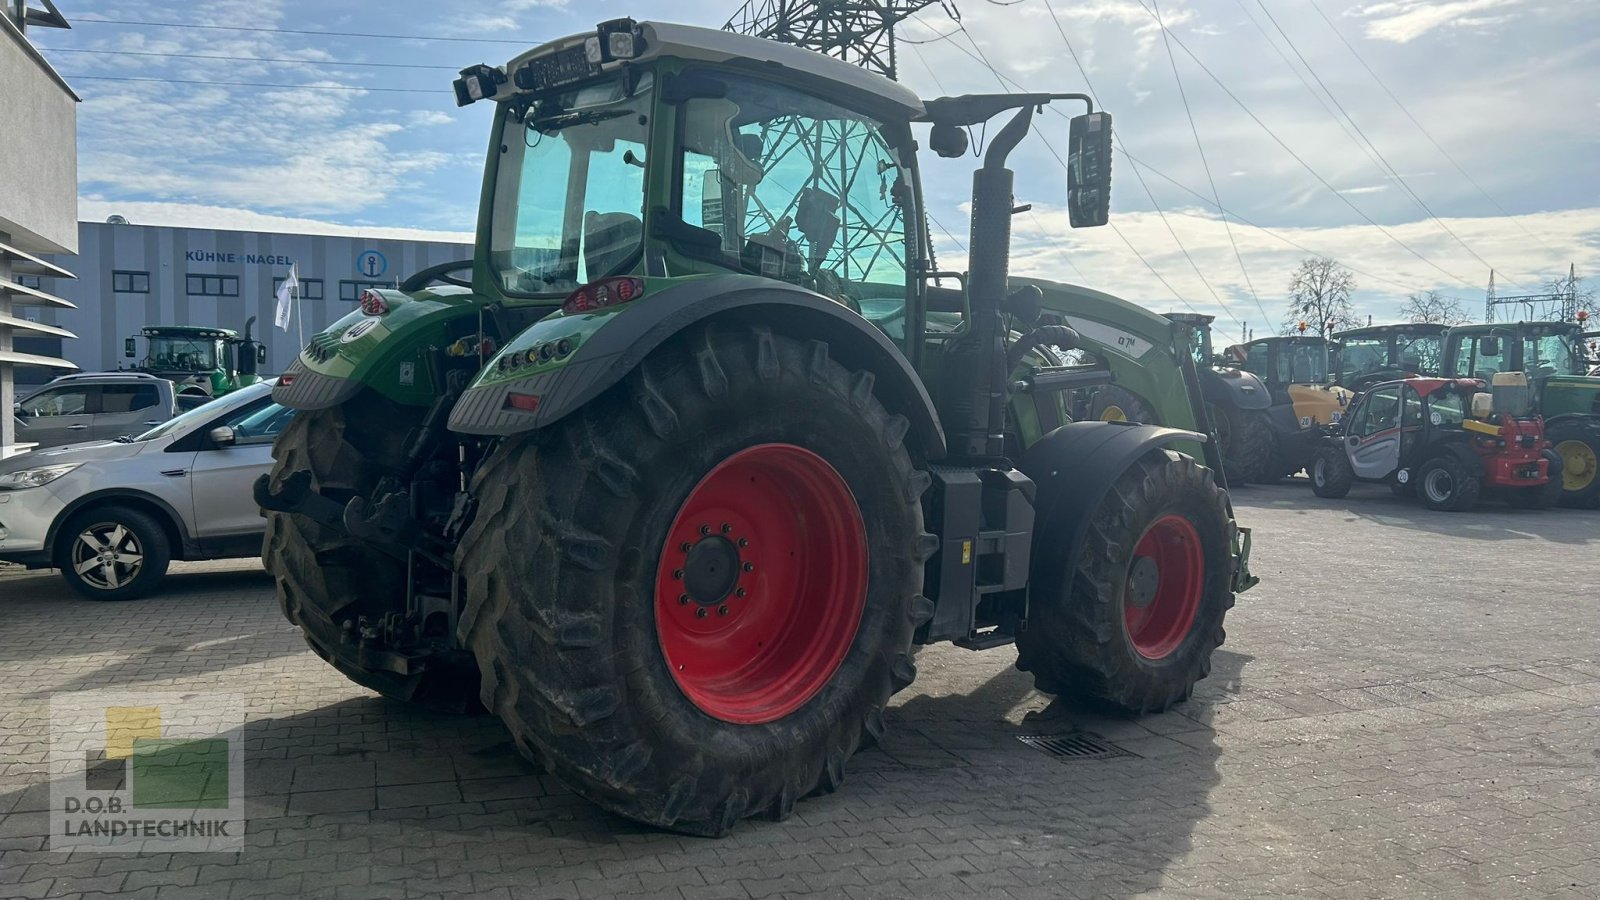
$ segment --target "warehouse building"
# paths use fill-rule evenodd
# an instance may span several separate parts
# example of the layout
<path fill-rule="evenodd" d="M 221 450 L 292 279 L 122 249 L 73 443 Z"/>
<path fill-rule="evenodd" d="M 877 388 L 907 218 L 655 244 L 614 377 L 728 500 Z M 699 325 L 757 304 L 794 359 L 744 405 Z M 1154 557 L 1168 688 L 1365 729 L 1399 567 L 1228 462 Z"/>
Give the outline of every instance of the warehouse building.
<path fill-rule="evenodd" d="M 255 317 L 252 335 L 263 341 L 268 353 L 263 373 L 281 372 L 299 352 L 301 333 L 306 339 L 356 308 L 359 292 L 368 287 L 393 288 L 408 275 L 433 265 L 472 257 L 472 244 L 339 235 L 254 232 L 130 224 L 117 215 L 106 222 L 78 223 L 78 255 L 71 258 L 75 281 L 28 275 L 26 285 L 66 298 L 78 308 L 29 310 L 41 323 L 69 329 L 78 339 L 31 338 L 31 352 L 68 359 L 87 371 L 114 369 L 124 363 L 123 340 L 148 325 L 199 325 L 244 330 L 247 318 Z M 301 290 L 297 313 L 304 318 L 284 331 L 273 327 L 276 291 L 293 266 L 297 264 Z M 18 382 L 43 382 L 53 375 L 47 369 L 18 369 Z"/>

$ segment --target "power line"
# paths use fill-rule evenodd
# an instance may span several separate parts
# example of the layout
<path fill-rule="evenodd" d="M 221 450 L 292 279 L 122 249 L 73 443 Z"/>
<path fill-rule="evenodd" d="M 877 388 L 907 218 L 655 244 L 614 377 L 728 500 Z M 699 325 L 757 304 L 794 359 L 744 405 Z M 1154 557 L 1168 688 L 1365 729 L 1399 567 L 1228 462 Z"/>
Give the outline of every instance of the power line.
<path fill-rule="evenodd" d="M 1417 205 L 1443 230 L 1474 258 L 1480 263 L 1491 270 L 1499 268 L 1485 260 L 1440 218 L 1387 159 L 1348 112 L 1338 98 L 1326 85 L 1262 0 L 1255 0 L 1275 29 L 1343 117 L 1370 151 L 1369 157 L 1374 155 L 1381 171 L 1387 171 Z"/>
<path fill-rule="evenodd" d="M 82 53 L 133 56 L 225 61 L 237 63 L 247 63 L 251 62 L 321 66 L 348 66 L 455 71 L 461 67 L 456 66 L 347 61 L 339 60 L 318 60 L 283 58 L 246 57 L 218 55 L 84 48 L 38 47 L 42 51 L 48 53 Z"/>
<path fill-rule="evenodd" d="M 80 80 L 101 80 L 110 81 L 222 86 L 307 90 L 404 93 L 442 95 L 450 92 L 437 89 L 416 89 L 350 86 L 244 82 L 121 76 L 73 75 L 63 73 L 62 78 L 69 81 Z"/>
<path fill-rule="evenodd" d="M 1426 264 L 1449 277 L 1471 287 L 1475 286 L 1462 277 L 1445 269 L 1413 248 L 1369 216 L 1330 183 L 1297 153 L 1281 138 L 1235 94 L 1220 79 L 1175 33 L 1171 39 L 1177 43 L 1205 74 L 1287 153 L 1320 183 L 1366 222 L 1376 228 L 1387 238 Z M 1144 10 L 1154 18 L 1154 14 L 1142 0 L 1136 0 Z"/>
<path fill-rule="evenodd" d="M 1154 196 L 1137 164 L 1131 169 L 1165 227 L 1201 282 L 1216 301 L 1219 307 L 1243 329 L 1245 325 L 1220 296 L 1205 277 L 1171 224 L 1164 210 Z M 1070 55 L 1084 80 L 1088 93 L 1098 101 L 1098 92 L 1093 88 L 1092 81 L 1076 52 L 1059 18 L 1048 0 L 1044 2 Z M 1120 137 L 1113 129 L 1113 138 L 1126 156 L 1126 147 Z M 1050 151 L 1066 169 L 1066 163 L 1051 146 Z M 1132 249 L 1132 243 L 1118 232 Z M 1180 295 L 1179 299 L 1188 304 L 1187 300 Z M 1191 304 L 1190 309 L 1197 312 Z M 991 64 L 991 71 L 995 70 Z"/>
<path fill-rule="evenodd" d="M 158 22 L 129 20 L 75 18 L 74 23 L 78 25 L 91 24 L 111 24 L 129 26 L 196 29 L 314 36 L 345 37 L 463 43 L 483 43 L 512 44 L 526 47 L 537 46 L 538 41 L 417 35 L 272 28 L 253 26 L 231 26 L 190 23 Z"/>
<path fill-rule="evenodd" d="M 1156 9 L 1164 43 L 1174 77 L 1196 145 L 1197 150 L 1217 207 L 1221 208 L 1220 197 L 1187 97 L 1168 38 L 1166 26 L 1160 20 L 1159 4 Z M 1252 284 L 1226 213 L 1222 217 L 1224 227 L 1251 296 L 1266 322 L 1272 321 Z"/>
<path fill-rule="evenodd" d="M 1430 133 L 1371 67 L 1314 0 L 1307 0 L 1329 28 L 1363 68 L 1402 112 L 1433 146 L 1486 200 L 1527 234 L 1552 252 L 1560 252 L 1522 224 L 1514 215 L 1507 210 L 1478 183 Z"/>

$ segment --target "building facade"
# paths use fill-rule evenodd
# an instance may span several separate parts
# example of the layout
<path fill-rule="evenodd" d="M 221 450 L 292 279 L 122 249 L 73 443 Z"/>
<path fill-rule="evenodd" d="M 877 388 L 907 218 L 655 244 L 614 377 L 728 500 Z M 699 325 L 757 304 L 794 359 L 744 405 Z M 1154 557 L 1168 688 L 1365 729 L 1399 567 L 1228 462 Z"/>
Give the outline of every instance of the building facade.
<path fill-rule="evenodd" d="M 114 369 L 124 364 L 123 341 L 148 325 L 201 325 L 243 330 L 248 318 L 256 318 L 251 334 L 266 345 L 268 356 L 262 373 L 280 373 L 299 352 L 301 333 L 306 339 L 354 309 L 361 291 L 368 287 L 392 288 L 409 275 L 436 264 L 472 258 L 472 244 L 327 235 L 255 232 L 126 224 L 113 217 L 111 221 L 78 223 L 79 254 L 72 260 L 77 279 L 51 284 L 49 278 L 38 279 L 35 286 L 74 302 L 76 309 L 40 310 L 42 322 L 71 330 L 79 339 L 56 344 L 60 353 L 86 371 Z M 284 331 L 274 327 L 275 291 L 296 264 L 301 287 L 295 315 L 304 317 Z M 47 381 L 51 372 L 19 371 L 18 380 Z"/>
<path fill-rule="evenodd" d="M 59 358 L 62 340 L 72 338 L 71 332 L 40 323 L 71 304 L 37 287 L 46 276 L 53 283 L 71 283 L 70 262 L 47 263 L 40 254 L 69 257 L 77 243 L 76 94 L 29 41 L 29 28 L 66 28 L 68 24 L 49 0 L 6 0 L 0 8 L 0 459 L 26 448 L 18 444 L 15 421 L 10 414 L 16 397 L 15 381 L 30 371 L 45 374 L 71 369 L 71 363 Z M 40 353 L 29 344 L 47 344 L 53 352 Z"/>

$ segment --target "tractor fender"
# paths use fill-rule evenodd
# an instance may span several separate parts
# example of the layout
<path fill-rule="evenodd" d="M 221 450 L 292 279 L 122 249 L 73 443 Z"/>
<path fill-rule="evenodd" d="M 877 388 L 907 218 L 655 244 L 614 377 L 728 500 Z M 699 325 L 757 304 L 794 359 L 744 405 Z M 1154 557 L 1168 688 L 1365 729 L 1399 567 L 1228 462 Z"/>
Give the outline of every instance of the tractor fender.
<path fill-rule="evenodd" d="M 1200 373 L 1202 399 L 1221 408 L 1229 408 L 1241 410 L 1266 410 L 1271 404 L 1271 396 L 1266 386 L 1257 375 L 1237 369 L 1207 369 Z"/>
<path fill-rule="evenodd" d="M 1082 421 L 1064 425 L 1047 434 L 1024 452 L 1017 467 L 1037 485 L 1032 581 L 1040 584 L 1074 570 L 1083 547 L 1090 519 L 1118 477 L 1148 451 L 1182 441 L 1205 442 L 1208 438 L 1196 432 L 1175 428 L 1119 422 Z"/>
<path fill-rule="evenodd" d="M 836 301 L 804 289 L 757 276 L 719 275 L 678 284 L 620 308 L 583 339 L 563 366 L 518 377 L 501 376 L 497 358 L 489 363 L 453 408 L 449 428 L 459 433 L 504 436 L 551 425 L 621 381 L 660 345 L 688 329 L 709 322 L 770 327 L 774 332 L 826 342 L 830 355 L 849 368 L 873 373 L 877 392 L 891 411 L 909 417 L 911 433 L 925 460 L 942 458 L 946 445 L 935 407 L 922 381 L 898 347 L 878 328 Z M 523 353 L 545 333 L 571 332 L 576 317 L 557 316 L 537 322 L 502 349 L 501 355 Z M 510 393 L 540 398 L 532 411 L 512 407 L 507 402 Z"/>

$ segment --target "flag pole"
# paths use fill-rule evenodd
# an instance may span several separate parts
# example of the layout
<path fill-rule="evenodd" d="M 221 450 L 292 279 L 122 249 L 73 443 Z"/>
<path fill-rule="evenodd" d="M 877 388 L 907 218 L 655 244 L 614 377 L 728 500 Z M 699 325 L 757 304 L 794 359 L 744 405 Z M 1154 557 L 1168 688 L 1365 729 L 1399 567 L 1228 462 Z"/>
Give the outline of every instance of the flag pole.
<path fill-rule="evenodd" d="M 295 311 L 295 317 L 297 328 L 298 350 L 304 348 L 305 344 L 303 333 L 303 309 L 300 302 L 300 293 L 297 278 L 296 283 L 292 290 L 292 295 Z"/>

